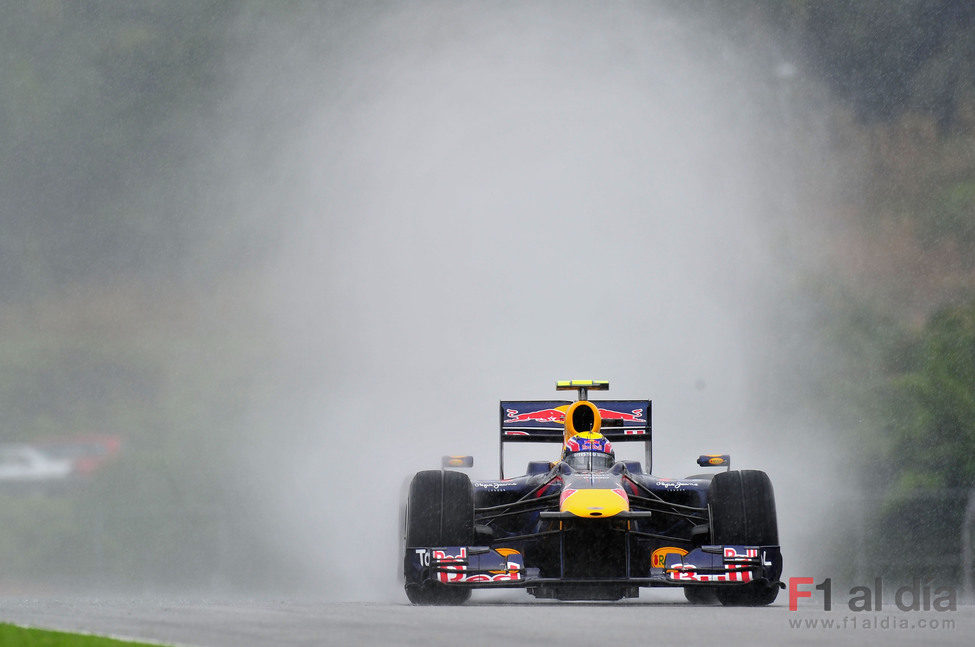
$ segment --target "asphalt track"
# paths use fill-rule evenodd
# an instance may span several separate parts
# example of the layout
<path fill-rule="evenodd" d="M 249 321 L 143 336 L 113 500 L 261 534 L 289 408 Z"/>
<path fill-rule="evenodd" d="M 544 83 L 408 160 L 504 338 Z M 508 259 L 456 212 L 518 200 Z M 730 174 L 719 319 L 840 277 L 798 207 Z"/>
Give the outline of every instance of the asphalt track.
<path fill-rule="evenodd" d="M 572 603 L 536 602 L 526 598 L 477 597 L 467 605 L 455 608 L 413 607 L 405 603 L 330 602 L 310 600 L 264 599 L 96 598 L 86 597 L 0 598 L 0 621 L 27 626 L 101 634 L 179 645 L 215 647 L 346 645 L 411 645 L 463 647 L 486 645 L 640 645 L 971 645 L 975 629 L 975 607 L 960 605 L 956 611 L 901 612 L 897 610 L 853 613 L 845 608 L 791 611 L 783 601 L 767 608 L 725 608 L 688 605 L 675 591 L 644 591 L 640 600 L 623 603 Z M 805 624 L 833 621 L 833 629 Z M 917 628 L 936 623 L 938 628 Z"/>

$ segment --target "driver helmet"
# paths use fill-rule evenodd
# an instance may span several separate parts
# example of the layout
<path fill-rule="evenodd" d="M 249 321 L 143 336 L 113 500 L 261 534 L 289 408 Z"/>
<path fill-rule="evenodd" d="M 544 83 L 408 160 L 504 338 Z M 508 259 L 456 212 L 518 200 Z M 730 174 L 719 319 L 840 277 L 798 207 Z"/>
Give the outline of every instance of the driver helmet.
<path fill-rule="evenodd" d="M 598 407 L 590 401 L 581 400 L 572 404 L 566 411 L 562 459 L 572 467 L 580 469 L 608 468 L 615 462 L 615 456 L 611 443 L 600 433 L 601 417 Z"/>
<path fill-rule="evenodd" d="M 608 470 L 615 464 L 615 455 L 611 443 L 601 434 L 597 432 L 582 432 L 572 436 L 565 442 L 562 459 L 569 467 L 578 470 Z"/>
<path fill-rule="evenodd" d="M 580 432 L 565 440 L 564 451 L 565 454 L 583 451 L 593 451 L 614 454 L 612 445 L 600 432 Z"/>

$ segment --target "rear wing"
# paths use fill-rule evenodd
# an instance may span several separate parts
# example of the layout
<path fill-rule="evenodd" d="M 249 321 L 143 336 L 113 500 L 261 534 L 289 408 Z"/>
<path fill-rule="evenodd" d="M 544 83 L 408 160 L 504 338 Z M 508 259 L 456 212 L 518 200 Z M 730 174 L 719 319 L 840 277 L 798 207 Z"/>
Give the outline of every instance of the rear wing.
<path fill-rule="evenodd" d="M 565 412 L 573 402 L 562 400 L 537 400 L 533 401 L 500 401 L 500 441 L 499 453 L 501 478 L 504 479 L 504 444 L 510 442 L 563 443 Z M 611 442 L 641 442 L 645 443 L 646 471 L 650 472 L 652 465 L 652 435 L 651 420 L 652 404 L 650 400 L 590 400 L 598 408 L 602 420 L 600 432 Z"/>

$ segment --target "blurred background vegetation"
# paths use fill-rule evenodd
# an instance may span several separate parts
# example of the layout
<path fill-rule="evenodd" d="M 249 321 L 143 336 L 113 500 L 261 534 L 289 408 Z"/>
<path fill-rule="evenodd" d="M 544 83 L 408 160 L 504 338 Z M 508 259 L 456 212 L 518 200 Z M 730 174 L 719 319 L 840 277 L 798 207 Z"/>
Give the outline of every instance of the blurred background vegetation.
<path fill-rule="evenodd" d="M 204 0 L 123 3 L 93 0 L 26 0 L 5 6 L 0 31 L 0 442 L 104 432 L 125 438 L 124 459 L 105 467 L 93 482 L 66 497 L 0 496 L 0 585 L 31 581 L 49 568 L 63 575 L 66 557 L 79 581 L 148 585 L 163 574 L 174 584 L 212 585 L 214 564 L 233 564 L 234 583 L 288 579 L 259 556 L 260 543 L 218 512 L 235 505 L 224 478 L 233 467 L 223 448 L 244 425 L 245 403 L 276 397 L 274 383 L 264 372 L 274 347 L 269 325 L 249 295 L 275 245 L 273 222 L 236 219 L 237 206 L 253 197 L 220 190 L 213 178 L 237 164 L 200 173 L 199 160 L 219 160 L 211 133 L 222 120 L 221 101 L 229 91 L 223 70 L 239 44 L 235 23 L 243 13 L 288 12 L 290 5 Z M 780 70 L 781 79 L 815 95 L 841 168 L 853 170 L 823 221 L 830 225 L 823 251 L 830 268 L 802 277 L 793 296 L 816 301 L 814 333 L 795 342 L 784 319 L 779 344 L 796 343 L 843 358 L 814 369 L 816 388 L 836 428 L 843 429 L 871 502 L 867 538 L 872 572 L 923 543 L 936 561 L 908 565 L 929 576 L 957 577 L 958 534 L 968 490 L 975 480 L 975 4 L 948 0 L 739 0 L 711 3 L 728 32 L 740 38 L 771 31 L 791 67 Z M 177 545 L 188 542 L 210 547 L 196 553 L 204 563 L 187 563 Z M 117 550 L 113 541 L 145 546 L 142 553 Z M 154 512 L 179 508 L 179 522 Z M 221 325 L 229 316 L 240 323 L 229 330 Z"/>
<path fill-rule="evenodd" d="M 837 182 L 837 200 L 820 216 L 828 224 L 821 251 L 828 264 L 801 278 L 796 293 L 814 298 L 812 334 L 800 342 L 808 347 L 810 391 L 818 394 L 830 426 L 846 437 L 841 446 L 849 453 L 861 492 L 850 492 L 852 515 L 833 540 L 838 562 L 823 566 L 823 575 L 861 580 L 881 575 L 891 581 L 920 577 L 958 583 L 960 574 L 961 529 L 968 497 L 975 484 L 975 171 L 975 5 L 948 0 L 764 1 L 739 0 L 726 10 L 728 22 L 745 32 L 771 25 L 786 59 L 802 61 L 801 72 L 829 97 L 816 108 L 825 112 L 835 162 L 849 175 Z M 784 317 L 779 341 L 789 344 L 789 318 Z M 778 392 L 768 406 L 790 402 Z M 813 360 L 818 353 L 833 358 L 825 364 Z"/>
<path fill-rule="evenodd" d="M 957 582 L 962 522 L 969 492 L 975 485 L 975 185 L 975 7 L 969 3 L 909 0 L 895 1 L 744 3 L 783 31 L 831 93 L 837 135 L 859 176 L 843 193 L 827 254 L 834 266 L 814 281 L 823 306 L 822 343 L 838 350 L 845 359 L 820 376 L 837 428 L 847 430 L 865 498 L 863 522 L 850 529 L 860 547 L 858 573 L 895 579 L 916 576 Z M 839 545 L 852 546 L 849 536 L 840 538 Z"/>

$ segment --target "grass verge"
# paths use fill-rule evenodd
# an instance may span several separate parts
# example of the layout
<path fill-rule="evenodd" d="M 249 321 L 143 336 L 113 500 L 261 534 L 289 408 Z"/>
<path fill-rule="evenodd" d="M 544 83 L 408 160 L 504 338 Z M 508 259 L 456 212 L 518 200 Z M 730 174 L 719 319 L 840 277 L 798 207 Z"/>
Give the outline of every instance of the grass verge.
<path fill-rule="evenodd" d="M 7 647 L 145 647 L 146 643 L 138 643 L 97 636 L 85 635 L 54 631 L 25 628 L 9 624 L 0 623 L 0 645 Z"/>

